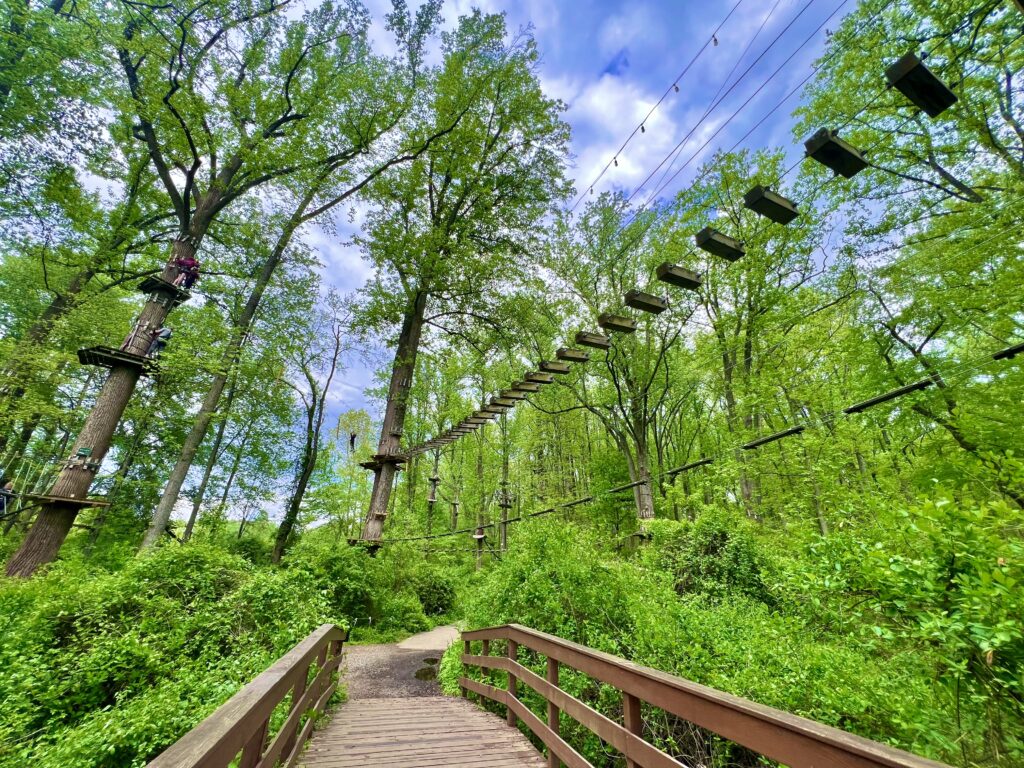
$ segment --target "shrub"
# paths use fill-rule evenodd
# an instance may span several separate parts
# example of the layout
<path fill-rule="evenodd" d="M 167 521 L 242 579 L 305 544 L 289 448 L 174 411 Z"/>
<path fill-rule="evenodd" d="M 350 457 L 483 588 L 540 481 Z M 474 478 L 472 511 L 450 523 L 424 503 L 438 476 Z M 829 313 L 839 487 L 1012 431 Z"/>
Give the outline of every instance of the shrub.
<path fill-rule="evenodd" d="M 194 543 L 186 547 L 168 546 L 133 561 L 119 574 L 94 574 L 79 563 L 61 563 L 31 581 L 0 581 L 0 701 L 0 766 L 84 768 L 144 765 L 315 628 L 337 616 L 309 572 L 257 569 L 240 557 Z"/>

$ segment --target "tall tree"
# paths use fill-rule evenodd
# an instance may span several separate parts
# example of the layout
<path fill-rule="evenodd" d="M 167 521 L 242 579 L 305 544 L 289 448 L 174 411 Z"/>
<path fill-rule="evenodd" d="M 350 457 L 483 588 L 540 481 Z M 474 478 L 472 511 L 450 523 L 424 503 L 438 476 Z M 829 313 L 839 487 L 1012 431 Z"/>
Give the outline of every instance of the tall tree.
<path fill-rule="evenodd" d="M 568 128 L 557 117 L 562 105 L 543 96 L 536 75 L 537 52 L 533 40 L 520 34 L 506 49 L 504 19 L 475 12 L 460 19 L 457 29 L 443 37 L 444 60 L 430 108 L 435 121 L 471 96 L 472 101 L 458 127 L 387 182 L 373 185 L 370 194 L 373 203 L 363 244 L 366 255 L 377 269 L 377 278 L 370 288 L 371 323 L 401 321 L 378 445 L 373 491 L 362 534 L 364 540 L 378 540 L 383 530 L 401 444 L 407 406 L 424 329 L 429 324 L 443 326 L 484 317 L 498 290 L 519 268 L 511 257 L 522 257 L 549 202 L 563 194 L 562 167 Z"/>
<path fill-rule="evenodd" d="M 133 135 L 143 144 L 176 217 L 177 235 L 161 278 L 169 284 L 177 277 L 174 261 L 195 256 L 215 219 L 233 202 L 262 185 L 308 166 L 326 166 L 361 154 L 363 144 L 342 132 L 327 131 L 340 107 L 352 96 L 346 76 L 369 54 L 365 40 L 368 19 L 362 7 L 354 3 L 317 8 L 298 21 L 287 21 L 280 5 L 258 1 L 238 3 L 225 1 L 180 7 L 127 8 L 115 43 L 126 89 L 119 118 L 131 124 Z M 8 575 L 28 576 L 55 557 L 77 514 L 78 500 L 85 496 L 143 369 L 140 363 L 116 363 L 73 446 L 69 461 L 47 495 L 70 501 L 44 502 L 30 532 L 7 564 Z M 169 300 L 147 301 L 125 353 L 142 357 L 147 351 L 149 332 L 161 328 L 173 305 Z"/>

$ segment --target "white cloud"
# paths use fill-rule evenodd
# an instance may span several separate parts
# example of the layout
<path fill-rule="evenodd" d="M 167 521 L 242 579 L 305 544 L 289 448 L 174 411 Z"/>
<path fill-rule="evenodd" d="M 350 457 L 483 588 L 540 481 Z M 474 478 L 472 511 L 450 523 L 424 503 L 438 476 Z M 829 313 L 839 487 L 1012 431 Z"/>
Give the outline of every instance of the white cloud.
<path fill-rule="evenodd" d="M 661 17 L 656 18 L 649 5 L 642 3 L 632 4 L 621 13 L 610 16 L 603 23 L 597 36 L 601 52 L 610 56 L 624 48 L 639 45 L 660 47 L 663 43 L 666 28 L 665 19 Z"/>

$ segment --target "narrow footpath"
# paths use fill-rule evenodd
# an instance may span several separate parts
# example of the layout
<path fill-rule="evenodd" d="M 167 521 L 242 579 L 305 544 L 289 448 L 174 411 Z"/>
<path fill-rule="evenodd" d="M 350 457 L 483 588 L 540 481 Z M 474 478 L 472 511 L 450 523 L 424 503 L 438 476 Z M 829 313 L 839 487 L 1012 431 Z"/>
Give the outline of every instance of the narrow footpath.
<path fill-rule="evenodd" d="M 387 766 L 391 768 L 441 768 L 448 766 L 464 768 L 517 768 L 521 766 L 540 768 L 547 762 L 518 729 L 508 726 L 502 718 L 484 711 L 465 699 L 443 696 L 436 679 L 439 662 L 444 650 L 459 638 L 455 626 L 446 626 L 413 636 L 400 643 L 347 647 L 342 679 L 348 688 L 348 701 L 336 711 L 328 725 L 314 735 L 300 762 L 306 768 L 354 768 L 358 766 Z"/>

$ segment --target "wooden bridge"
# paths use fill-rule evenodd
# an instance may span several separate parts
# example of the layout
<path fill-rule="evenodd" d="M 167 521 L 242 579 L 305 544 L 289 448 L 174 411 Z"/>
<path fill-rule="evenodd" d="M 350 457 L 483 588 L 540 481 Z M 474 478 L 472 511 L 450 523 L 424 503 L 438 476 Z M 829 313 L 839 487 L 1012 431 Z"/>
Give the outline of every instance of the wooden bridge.
<path fill-rule="evenodd" d="M 585 729 L 600 739 L 608 756 L 602 764 L 633 768 L 688 768 L 686 762 L 653 743 L 646 724 L 669 716 L 792 768 L 944 768 L 941 764 L 797 716 L 773 709 L 516 624 L 462 633 L 464 674 L 460 681 L 463 697 L 358 697 L 341 706 L 325 724 L 324 709 L 337 688 L 344 634 L 338 627 L 325 624 L 148 765 L 153 768 L 273 768 L 278 765 L 311 768 L 347 768 L 351 766 L 505 768 L 518 766 L 591 768 L 567 734 Z M 559 688 L 560 671 L 569 669 L 618 692 L 621 703 L 613 719 Z M 504 718 L 472 702 L 473 698 L 504 713 Z"/>

